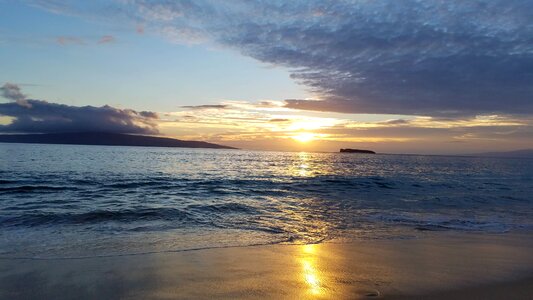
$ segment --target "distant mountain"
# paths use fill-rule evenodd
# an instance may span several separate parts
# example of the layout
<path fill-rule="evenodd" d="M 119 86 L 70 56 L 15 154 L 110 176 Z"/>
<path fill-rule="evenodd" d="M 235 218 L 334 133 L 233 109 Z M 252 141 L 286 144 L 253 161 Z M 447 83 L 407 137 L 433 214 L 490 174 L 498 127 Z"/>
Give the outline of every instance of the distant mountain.
<path fill-rule="evenodd" d="M 524 149 L 522 150 L 511 151 L 505 152 L 490 152 L 480 153 L 470 154 L 467 156 L 473 156 L 494 157 L 505 157 L 526 158 L 533 158 L 533 149 Z"/>
<path fill-rule="evenodd" d="M 187 141 L 169 138 L 113 133 L 89 132 L 83 132 L 81 133 L 64 133 L 42 134 L 6 134 L 0 135 L 0 142 L 7 143 L 27 143 L 50 144 L 66 144 L 89 145 L 129 146 L 175 147 L 198 148 L 233 149 L 237 148 L 199 141 Z"/>

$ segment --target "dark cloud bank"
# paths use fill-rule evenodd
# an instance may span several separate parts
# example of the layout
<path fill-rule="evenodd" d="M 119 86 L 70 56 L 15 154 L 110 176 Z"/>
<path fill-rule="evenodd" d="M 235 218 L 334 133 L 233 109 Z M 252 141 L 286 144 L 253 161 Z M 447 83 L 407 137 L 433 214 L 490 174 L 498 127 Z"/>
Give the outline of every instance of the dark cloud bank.
<path fill-rule="evenodd" d="M 15 102 L 0 103 L 0 116 L 7 116 L 15 119 L 8 125 L 0 125 L 0 132 L 13 133 L 49 133 L 82 132 L 98 132 L 144 134 L 154 134 L 158 133 L 156 121 L 158 117 L 156 113 L 145 111 L 138 112 L 130 109 L 118 109 L 107 105 L 101 107 L 85 106 L 81 107 L 52 103 L 45 101 L 27 99 L 16 84 L 6 83 L 0 88 L 3 97 Z"/>
<path fill-rule="evenodd" d="M 287 100 L 288 107 L 301 109 L 357 113 L 417 114 L 438 116 L 533 113 L 533 0 L 479 0 L 419 1 L 415 0 L 395 1 L 386 0 L 284 1 L 155 1 L 131 0 L 122 9 L 134 19 L 154 28 L 165 28 L 164 32 L 187 32 L 239 50 L 244 54 L 265 62 L 290 67 L 293 78 L 317 93 L 322 101 Z"/>

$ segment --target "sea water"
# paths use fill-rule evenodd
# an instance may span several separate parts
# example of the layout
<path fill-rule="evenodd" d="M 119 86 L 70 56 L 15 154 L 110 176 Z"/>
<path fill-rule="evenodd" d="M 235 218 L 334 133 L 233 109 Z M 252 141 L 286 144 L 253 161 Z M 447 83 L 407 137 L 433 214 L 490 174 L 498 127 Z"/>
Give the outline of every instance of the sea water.
<path fill-rule="evenodd" d="M 304 244 L 335 240 L 412 238 L 428 232 L 443 232 L 501 233 L 533 230 L 533 159 L 334 153 L 281 152 L 172 148 L 11 144 L 0 144 L 0 258 L 55 258 L 100 256 L 284 243 Z"/>

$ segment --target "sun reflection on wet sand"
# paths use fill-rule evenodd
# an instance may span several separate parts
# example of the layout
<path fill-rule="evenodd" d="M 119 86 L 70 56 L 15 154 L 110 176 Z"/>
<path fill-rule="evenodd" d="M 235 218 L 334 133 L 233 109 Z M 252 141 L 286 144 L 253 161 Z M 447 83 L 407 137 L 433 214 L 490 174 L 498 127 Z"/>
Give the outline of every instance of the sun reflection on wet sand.
<path fill-rule="evenodd" d="M 533 241 L 530 235 L 481 235 L 464 234 L 449 236 L 437 236 L 420 239 L 355 241 L 351 243 L 326 243 L 307 245 L 279 245 L 209 249 L 194 251 L 159 253 L 140 255 L 100 257 L 66 260 L 0 259 L 0 267 L 4 272 L 0 272 L 0 299 L 60 299 L 66 297 L 80 299 L 288 299 L 381 299 L 398 295 L 410 296 L 449 290 L 459 297 L 457 287 L 480 284 L 480 288 L 464 294 L 476 299 L 494 298 L 491 293 L 502 295 L 501 299 L 513 298 L 516 293 L 531 291 L 531 281 L 505 287 L 498 284 L 486 290 L 483 284 L 490 284 L 497 278 L 513 280 L 521 274 L 528 275 L 533 267 L 531 252 Z M 436 295 L 441 299 L 456 299 L 449 297 Z M 35 285 L 28 283 L 29 277 Z"/>
<path fill-rule="evenodd" d="M 321 281 L 320 274 L 317 268 L 316 245 L 312 244 L 302 246 L 302 258 L 301 256 L 300 261 L 302 268 L 302 276 L 304 281 L 308 287 L 307 293 L 314 296 L 324 295 L 325 291 Z"/>

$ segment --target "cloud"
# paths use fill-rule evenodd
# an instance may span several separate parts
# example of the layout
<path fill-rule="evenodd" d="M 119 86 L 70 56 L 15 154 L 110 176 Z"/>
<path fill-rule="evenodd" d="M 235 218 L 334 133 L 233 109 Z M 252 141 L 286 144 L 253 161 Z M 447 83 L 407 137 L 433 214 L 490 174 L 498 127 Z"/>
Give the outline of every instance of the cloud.
<path fill-rule="evenodd" d="M 148 111 L 141 111 L 137 113 L 144 118 L 154 119 L 158 119 L 159 117 L 159 116 L 156 112 Z"/>
<path fill-rule="evenodd" d="M 83 39 L 77 37 L 67 36 L 60 36 L 56 38 L 56 42 L 60 45 L 64 46 L 69 45 L 85 45 L 85 43 Z"/>
<path fill-rule="evenodd" d="M 106 36 L 102 36 L 98 41 L 98 44 L 101 44 L 112 43 L 116 41 L 116 38 L 114 36 L 108 35 L 104 35 Z"/>
<path fill-rule="evenodd" d="M 122 133 L 145 134 L 158 134 L 157 124 L 158 116 L 155 112 L 143 111 L 139 112 L 131 109 L 120 109 L 105 105 L 101 107 L 85 106 L 81 107 L 47 102 L 48 101 L 26 99 L 17 85 L 13 84 L 5 84 L 2 88 L 4 98 L 18 102 L 0 103 L 0 115 L 10 117 L 14 119 L 10 124 L 4 125 L 0 125 L 0 132 L 19 133 L 47 133 L 70 132 L 105 132 Z M 22 99 L 29 105 L 20 105 L 18 101 Z"/>
<path fill-rule="evenodd" d="M 408 120 L 400 119 L 392 119 L 394 120 L 389 120 L 382 122 L 383 124 L 390 125 L 404 125 L 409 124 L 409 122 Z"/>
<path fill-rule="evenodd" d="M 26 100 L 26 95 L 22 93 L 20 88 L 18 85 L 11 83 L 8 82 L 3 85 L 0 89 L 1 91 L 2 89 L 2 96 L 7 99 L 14 101 Z"/>
<path fill-rule="evenodd" d="M 185 44 L 192 45 L 199 44 L 203 43 L 207 41 L 207 37 L 202 31 L 191 28 L 177 28 L 170 26 L 165 26 L 158 29 L 157 31 L 171 41 L 178 44 Z"/>
<path fill-rule="evenodd" d="M 56 43 L 62 46 L 75 45 L 82 46 L 95 43 L 99 45 L 103 44 L 107 44 L 116 42 L 116 38 L 114 36 L 110 35 L 103 35 L 105 36 L 101 36 L 99 39 L 93 38 L 84 38 L 72 36 L 60 36 L 56 38 Z M 85 41 L 88 40 L 88 42 Z"/>
<path fill-rule="evenodd" d="M 26 95 L 22 93 L 20 88 L 18 85 L 11 83 L 8 82 L 3 85 L 0 89 L 2 92 L 2 96 L 7 99 L 14 101 L 19 105 L 24 107 L 31 108 L 31 106 L 26 100 Z"/>
<path fill-rule="evenodd" d="M 224 109 L 229 107 L 229 105 L 225 105 L 221 104 L 219 105 L 202 105 L 186 106 L 182 106 L 182 108 L 197 110 L 208 109 Z"/>
<path fill-rule="evenodd" d="M 166 32 L 170 39 L 208 40 L 237 50 L 260 61 L 288 67 L 294 79 L 306 86 L 317 96 L 317 100 L 287 100 L 287 107 L 297 109 L 354 113 L 375 113 L 442 116 L 533 113 L 533 28 L 530 24 L 533 17 L 533 2 L 528 0 L 444 1 L 433 0 L 421 1 L 416 0 L 396 1 L 383 0 L 363 1 L 340 0 L 332 1 L 233 1 L 229 3 L 218 1 L 156 1 L 132 0 L 123 2 L 123 11 L 129 11 L 133 19 Z"/>
<path fill-rule="evenodd" d="M 164 114 L 159 126 L 167 133 L 184 139 L 197 140 L 208 140 L 249 149 L 335 151 L 341 148 L 369 147 L 381 152 L 446 154 L 453 153 L 470 153 L 484 149 L 497 149 L 506 150 L 533 147 L 531 136 L 533 132 L 533 115 L 483 115 L 459 117 L 401 116 L 379 115 L 358 116 L 350 115 L 337 115 L 333 118 L 318 114 L 311 114 L 280 108 L 279 103 L 270 101 L 250 102 L 226 100 L 219 105 L 229 105 L 224 109 L 199 109 L 181 110 Z M 293 139 L 301 134 L 312 134 L 315 140 L 304 145 Z M 279 109 L 264 109 L 263 105 L 277 107 Z"/>
<path fill-rule="evenodd" d="M 289 122 L 290 120 L 291 119 L 283 118 L 272 118 L 274 119 L 270 119 L 269 122 L 275 122 L 273 123 L 280 122 Z"/>

